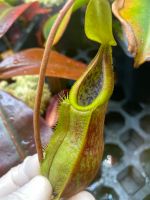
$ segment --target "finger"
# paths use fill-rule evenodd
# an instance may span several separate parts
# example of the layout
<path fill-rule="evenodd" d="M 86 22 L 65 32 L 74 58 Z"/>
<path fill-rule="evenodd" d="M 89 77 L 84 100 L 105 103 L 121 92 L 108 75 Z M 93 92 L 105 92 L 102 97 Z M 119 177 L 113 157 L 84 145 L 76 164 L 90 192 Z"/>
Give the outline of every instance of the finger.
<path fill-rule="evenodd" d="M 22 187 L 20 188 L 16 191 L 6 197 L 5 197 L 1 200 L 49 200 L 51 196 L 52 192 L 52 188 L 49 182 L 45 177 L 41 176 L 37 176 L 35 177 Z"/>
<path fill-rule="evenodd" d="M 95 200 L 95 199 L 89 192 L 85 191 L 81 192 L 68 199 L 69 200 Z"/>
<path fill-rule="evenodd" d="M 20 187 L 22 186 L 35 176 L 39 174 L 39 164 L 38 160 L 37 155 L 33 155 L 35 156 L 30 156 L 25 159 L 24 162 L 16 167 L 12 168 L 8 173 L 1 178 L 0 179 L 0 197 L 2 197 L 6 195 L 11 193 L 16 190 Z"/>

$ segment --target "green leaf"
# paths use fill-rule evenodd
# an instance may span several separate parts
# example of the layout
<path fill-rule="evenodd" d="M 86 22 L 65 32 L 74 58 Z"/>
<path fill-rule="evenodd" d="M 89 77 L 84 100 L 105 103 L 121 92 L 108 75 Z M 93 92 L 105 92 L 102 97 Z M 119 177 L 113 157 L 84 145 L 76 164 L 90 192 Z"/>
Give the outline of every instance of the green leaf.
<path fill-rule="evenodd" d="M 92 40 L 103 44 L 116 45 L 112 32 L 112 18 L 110 6 L 108 0 L 90 0 L 90 1 L 87 7 L 85 19 L 85 32 L 88 38 Z"/>
<path fill-rule="evenodd" d="M 73 7 L 73 12 L 74 12 L 83 6 L 87 4 L 88 4 L 89 0 L 76 0 Z"/>
<path fill-rule="evenodd" d="M 52 27 L 52 26 L 54 23 L 58 15 L 59 14 L 56 14 L 52 16 L 45 22 L 43 30 L 43 33 L 46 40 L 48 37 L 48 35 Z"/>
<path fill-rule="evenodd" d="M 53 45 L 54 45 L 59 41 L 63 34 L 69 22 L 72 12 L 73 5 L 68 11 L 64 17 L 57 31 L 56 35 L 54 39 Z M 54 15 L 48 20 L 44 26 L 44 34 L 45 38 L 47 38 L 52 27 L 58 15 L 59 14 L 56 14 Z"/>
<path fill-rule="evenodd" d="M 115 0 L 115 1 L 112 6 L 114 15 L 118 18 L 121 23 L 124 34 L 127 39 L 128 49 L 128 50 L 135 58 L 134 66 L 138 66 L 145 62 L 146 61 L 150 61 L 150 10 L 149 12 L 150 4 L 150 0 L 141 0 L 143 1 L 137 0 Z"/>
<path fill-rule="evenodd" d="M 63 34 L 67 26 L 71 16 L 72 12 L 74 12 L 80 8 L 84 5 L 88 3 L 90 1 L 88 0 L 76 0 L 72 8 L 70 9 L 69 10 L 63 20 L 57 32 L 57 34 L 55 38 L 54 44 L 55 44 L 59 41 Z M 47 38 L 49 33 L 58 15 L 58 13 L 54 15 L 49 18 L 46 22 L 44 26 L 43 33 L 46 40 Z"/>
<path fill-rule="evenodd" d="M 73 5 L 68 11 L 64 17 L 57 31 L 56 35 L 54 39 L 53 45 L 55 45 L 60 39 L 65 31 L 68 24 L 69 23 L 72 12 Z"/>

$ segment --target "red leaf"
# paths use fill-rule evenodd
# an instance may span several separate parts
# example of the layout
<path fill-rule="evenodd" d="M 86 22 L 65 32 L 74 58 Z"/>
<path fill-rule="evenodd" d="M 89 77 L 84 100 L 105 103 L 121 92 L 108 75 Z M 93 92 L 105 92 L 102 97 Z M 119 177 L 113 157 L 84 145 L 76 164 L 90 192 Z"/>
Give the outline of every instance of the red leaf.
<path fill-rule="evenodd" d="M 42 8 L 38 2 L 34 2 L 26 11 L 24 14 L 25 18 L 30 21 L 30 19 L 31 21 L 33 17 L 39 14 L 46 14 L 50 12 L 50 9 L 44 8 Z"/>
<path fill-rule="evenodd" d="M 6 3 L 0 3 L 0 38 L 4 35 L 11 26 L 21 14 L 31 6 L 35 4 L 36 3 L 28 3 L 24 4 L 14 7 L 13 7 Z"/>
<path fill-rule="evenodd" d="M 28 155 L 33 155 L 36 151 L 33 136 L 33 113 L 32 109 L 31 109 L 21 101 L 2 91 L 0 91 L 0 176 L 8 171 L 10 168 L 19 163 Z M 46 125 L 45 121 L 41 117 L 40 122 L 42 143 L 44 147 L 48 142 L 50 137 L 52 133 L 51 129 Z"/>
<path fill-rule="evenodd" d="M 36 48 L 32 48 L 34 49 L 29 49 L 15 54 L 3 60 L 0 64 L 0 78 L 5 79 L 5 78 L 9 78 L 13 76 L 22 75 L 30 75 L 39 74 L 39 70 L 44 50 L 45 49 Z M 55 51 L 52 51 L 49 60 L 46 73 L 47 76 L 64 78 L 71 79 L 75 80 L 80 77 L 81 74 L 85 71 L 86 67 L 86 65 L 80 62 L 76 61 L 61 54 Z"/>

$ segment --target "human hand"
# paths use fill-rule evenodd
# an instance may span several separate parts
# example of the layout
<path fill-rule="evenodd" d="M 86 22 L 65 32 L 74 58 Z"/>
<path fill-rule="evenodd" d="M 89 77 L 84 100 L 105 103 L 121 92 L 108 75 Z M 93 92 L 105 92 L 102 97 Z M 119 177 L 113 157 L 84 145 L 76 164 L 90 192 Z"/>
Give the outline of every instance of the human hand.
<path fill-rule="evenodd" d="M 52 188 L 48 180 L 44 177 L 40 175 L 39 174 L 40 168 L 38 160 L 37 155 L 33 155 L 35 156 L 30 156 L 25 159 L 23 163 L 13 168 L 6 174 L 2 177 L 0 179 L 0 199 L 3 200 L 50 200 L 52 193 Z M 85 191 L 83 191 L 70 198 L 69 200 L 95 200 L 95 198 L 89 193 Z"/>

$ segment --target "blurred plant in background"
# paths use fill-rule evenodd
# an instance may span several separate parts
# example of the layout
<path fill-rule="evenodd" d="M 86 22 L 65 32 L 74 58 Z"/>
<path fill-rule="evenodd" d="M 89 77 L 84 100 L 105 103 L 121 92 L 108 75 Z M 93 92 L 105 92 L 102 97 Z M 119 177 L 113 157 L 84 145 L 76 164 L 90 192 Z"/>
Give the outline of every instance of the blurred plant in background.
<path fill-rule="evenodd" d="M 35 98 L 36 94 L 36 90 L 38 81 L 38 76 L 19 76 L 17 77 L 13 77 L 12 80 L 13 81 L 10 85 L 7 81 L 1 81 L 0 84 L 0 89 L 1 89 L 20 99 L 24 102 L 31 108 L 33 109 L 34 107 Z M 44 85 L 42 98 L 41 105 L 40 113 L 43 114 L 46 110 L 46 108 L 50 100 L 51 95 L 50 91 L 48 87 L 48 84 L 45 83 Z"/>
<path fill-rule="evenodd" d="M 43 4 L 47 6 L 54 6 L 54 5 L 58 6 L 62 4 L 65 0 L 38 0 L 38 2 Z M 37 0 L 24 0 L 25 3 L 33 2 Z"/>

